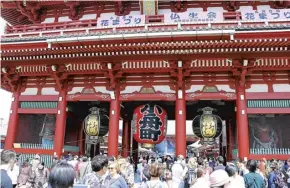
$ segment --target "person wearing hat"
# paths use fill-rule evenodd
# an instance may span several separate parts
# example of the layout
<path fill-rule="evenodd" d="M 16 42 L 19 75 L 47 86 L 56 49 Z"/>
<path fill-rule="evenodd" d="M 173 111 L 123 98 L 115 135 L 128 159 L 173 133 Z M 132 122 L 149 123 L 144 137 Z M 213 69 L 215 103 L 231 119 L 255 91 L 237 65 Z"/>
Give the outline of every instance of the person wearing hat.
<path fill-rule="evenodd" d="M 249 171 L 250 172 L 244 175 L 244 179 L 246 188 L 263 188 L 265 185 L 263 177 L 260 174 L 256 173 L 257 168 L 257 164 L 255 160 L 249 160 L 247 163 L 247 167 Z"/>
<path fill-rule="evenodd" d="M 213 188 L 226 188 L 226 186 L 230 181 L 230 179 L 226 171 L 221 169 L 218 169 L 211 173 L 210 178 L 209 176 L 210 187 Z"/>

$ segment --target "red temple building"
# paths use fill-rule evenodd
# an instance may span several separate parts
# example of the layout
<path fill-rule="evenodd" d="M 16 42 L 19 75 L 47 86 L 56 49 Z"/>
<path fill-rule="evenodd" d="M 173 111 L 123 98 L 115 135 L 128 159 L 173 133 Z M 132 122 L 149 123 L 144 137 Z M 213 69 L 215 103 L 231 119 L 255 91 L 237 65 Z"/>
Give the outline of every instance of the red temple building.
<path fill-rule="evenodd" d="M 156 1 L 152 0 L 140 1 L 5 1 L 1 2 L 1 17 L 8 22 L 4 34 L 1 38 L 1 88 L 13 93 L 12 103 L 5 148 L 30 156 L 40 152 L 42 159 L 51 160 L 53 155 L 62 156 L 68 152 L 82 154 L 90 147 L 90 152 L 98 153 L 102 147 L 108 155 L 132 155 L 138 148 L 138 143 L 132 138 L 131 123 L 135 107 L 148 103 L 160 105 L 166 111 L 168 120 L 175 121 L 175 132 L 169 137 L 175 145 L 175 155 L 186 155 L 189 142 L 193 143 L 197 138 L 193 135 L 188 135 L 185 121 L 191 121 L 199 114 L 198 109 L 209 107 L 216 109 L 214 113 L 222 119 L 224 128 L 217 144 L 214 149 L 203 150 L 204 154 L 211 153 L 216 149 L 230 160 L 236 157 L 247 159 L 275 158 L 284 160 L 289 158 L 290 148 L 290 1 Z M 83 129 L 83 121 L 88 114 L 91 107 L 103 108 L 108 114 L 108 135 L 104 137 L 104 143 L 89 146 L 85 145 L 86 136 Z M 119 142 L 119 120 L 123 120 L 122 135 L 122 143 Z M 172 130 L 169 126 L 167 132 Z"/>

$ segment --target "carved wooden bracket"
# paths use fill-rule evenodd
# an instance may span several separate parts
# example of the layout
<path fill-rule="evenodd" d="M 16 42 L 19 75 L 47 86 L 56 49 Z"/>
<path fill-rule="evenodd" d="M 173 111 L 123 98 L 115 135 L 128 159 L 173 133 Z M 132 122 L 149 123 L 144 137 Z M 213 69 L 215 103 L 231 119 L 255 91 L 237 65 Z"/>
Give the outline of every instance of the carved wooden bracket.
<path fill-rule="evenodd" d="M 228 10 L 229 11 L 235 11 L 239 9 L 239 6 L 238 6 L 236 1 L 227 1 L 223 2 L 224 4 L 224 9 Z"/>
<path fill-rule="evenodd" d="M 35 23 L 40 23 L 44 20 L 45 16 L 45 12 L 46 13 L 43 7 L 40 6 L 39 3 L 33 2 L 27 2 L 27 5 L 24 7 L 20 0 L 15 2 L 17 7 L 17 8 L 24 16 L 28 17 L 29 20 Z M 23 19 L 23 17 L 21 17 L 17 19 Z"/>
<path fill-rule="evenodd" d="M 19 84 L 21 80 L 19 76 L 15 74 L 2 73 L 2 76 L 1 76 L 3 80 L 1 81 L 4 82 L 4 85 L 8 86 L 10 91 L 15 92 L 16 92 L 18 84 Z"/>
<path fill-rule="evenodd" d="M 176 0 L 178 1 L 174 1 L 170 2 L 170 7 L 172 12 L 185 12 L 187 9 L 187 3 L 186 1 Z"/>
<path fill-rule="evenodd" d="M 69 18 L 73 20 L 78 20 L 83 16 L 83 12 L 79 1 L 71 1 L 73 2 L 69 2 L 65 4 L 69 7 L 70 11 L 69 14 Z"/>

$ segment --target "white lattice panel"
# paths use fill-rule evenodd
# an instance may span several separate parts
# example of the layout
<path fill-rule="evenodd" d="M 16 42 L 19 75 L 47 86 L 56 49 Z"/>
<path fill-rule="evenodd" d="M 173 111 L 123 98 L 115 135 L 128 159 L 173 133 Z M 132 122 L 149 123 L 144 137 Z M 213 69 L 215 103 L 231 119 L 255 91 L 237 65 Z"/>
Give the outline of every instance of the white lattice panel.
<path fill-rule="evenodd" d="M 170 66 L 169 62 L 167 61 L 147 61 L 133 62 L 129 62 L 127 61 L 122 63 L 122 69 L 140 69 L 144 68 L 148 69 L 163 68 L 169 68 Z"/>
<path fill-rule="evenodd" d="M 209 59 L 211 60 L 207 59 L 195 59 L 197 60 L 192 60 L 190 66 L 193 67 L 231 67 L 232 65 L 232 60 L 228 59 Z"/>

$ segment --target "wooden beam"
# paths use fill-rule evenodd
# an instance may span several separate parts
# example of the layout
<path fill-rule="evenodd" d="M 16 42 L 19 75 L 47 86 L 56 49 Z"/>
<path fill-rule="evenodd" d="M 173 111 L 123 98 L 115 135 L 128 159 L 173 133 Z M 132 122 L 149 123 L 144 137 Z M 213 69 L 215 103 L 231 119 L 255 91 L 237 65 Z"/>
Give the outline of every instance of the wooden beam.
<path fill-rule="evenodd" d="M 13 149 L 16 153 L 31 154 L 37 154 L 48 155 L 52 155 L 54 154 L 54 150 L 37 149 L 26 148 L 13 148 Z"/>
<path fill-rule="evenodd" d="M 119 61 L 141 61 L 145 59 L 150 61 L 155 60 L 180 60 L 184 61 L 202 58 L 226 58 L 241 59 L 246 58 L 244 59 L 254 58 L 261 57 L 259 58 L 268 57 L 289 57 L 290 49 L 285 51 L 270 52 L 234 52 L 212 53 L 206 53 L 184 54 L 166 54 L 156 55 L 152 54 L 148 55 L 133 55 L 111 56 L 87 57 L 76 58 L 50 59 L 30 60 L 12 61 L 2 60 L 2 67 L 5 66 L 31 65 L 40 64 L 38 65 L 48 64 L 52 64 L 77 63 L 83 63 L 89 61 L 94 61 L 115 62 L 116 58 Z"/>
<path fill-rule="evenodd" d="M 247 108 L 247 113 L 250 114 L 290 114 L 290 108 Z"/>
<path fill-rule="evenodd" d="M 262 158 L 266 158 L 268 160 L 275 159 L 284 160 L 288 160 L 289 158 L 289 154 L 282 155 L 280 154 L 259 154 L 261 155 L 255 154 L 250 154 L 249 157 L 249 159 L 257 160 L 261 160 Z"/>
<path fill-rule="evenodd" d="M 58 95 L 22 95 L 19 97 L 19 101 L 58 101 L 58 97 L 59 99 Z"/>
<path fill-rule="evenodd" d="M 56 109 L 46 109 L 30 108 L 19 108 L 18 111 L 19 114 L 57 114 L 58 112 L 58 110 Z"/>
<path fill-rule="evenodd" d="M 290 98 L 289 95 L 290 97 L 290 92 L 276 92 L 272 93 L 266 92 L 250 92 L 246 93 L 246 99 L 259 99 L 264 100 L 269 99 L 269 100 L 273 99 L 277 100 L 278 99 L 288 99 Z"/>

